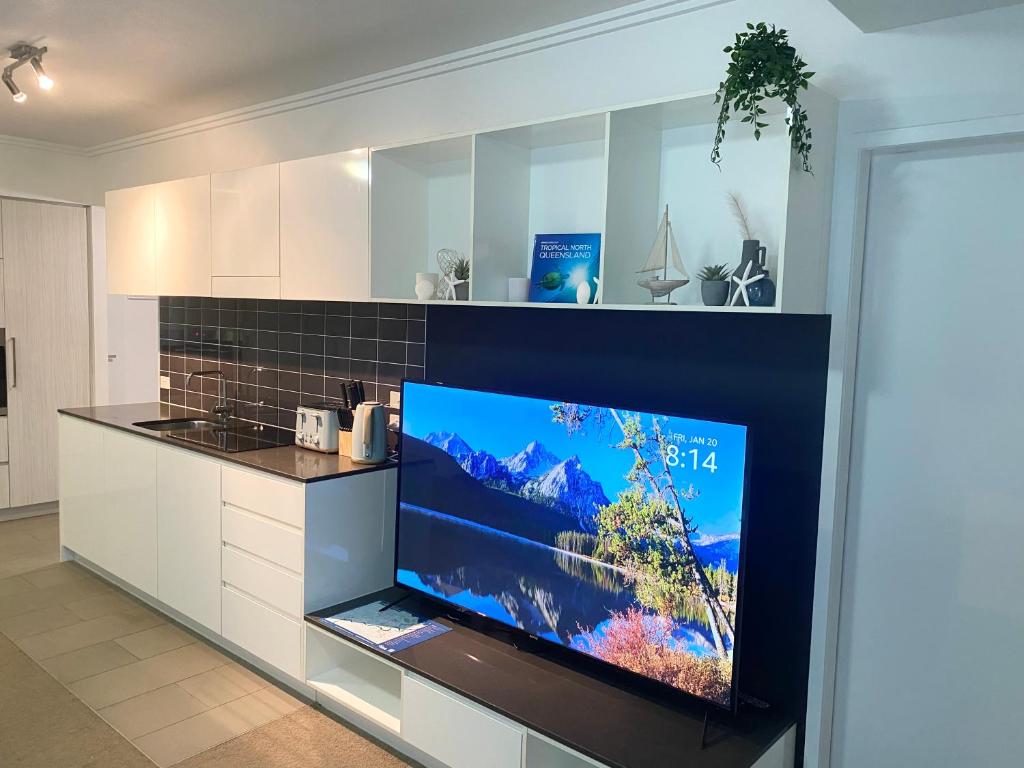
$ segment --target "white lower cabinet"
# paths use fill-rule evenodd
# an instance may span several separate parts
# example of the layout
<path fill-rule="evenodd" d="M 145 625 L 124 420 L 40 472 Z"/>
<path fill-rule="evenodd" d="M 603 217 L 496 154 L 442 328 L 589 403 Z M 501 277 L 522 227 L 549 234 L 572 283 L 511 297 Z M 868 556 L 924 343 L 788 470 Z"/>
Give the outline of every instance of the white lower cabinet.
<path fill-rule="evenodd" d="M 485 765 L 491 768 L 521 768 L 525 728 L 455 696 L 441 688 L 410 674 L 406 674 L 403 679 L 401 729 L 402 738 L 413 746 L 431 755 L 452 768 L 476 768 Z"/>
<path fill-rule="evenodd" d="M 391 586 L 393 580 L 395 472 L 385 471 L 302 484 L 69 415 L 60 415 L 60 544 L 73 555 L 89 561 L 250 654 L 254 660 L 304 682 L 305 613 Z"/>
<path fill-rule="evenodd" d="M 97 538 L 99 544 L 95 562 L 119 578 L 146 593 L 155 596 L 158 592 L 158 551 L 156 442 L 115 430 L 105 430 L 103 434 L 103 469 L 104 485 L 98 520 L 88 522 L 98 527 Z"/>
<path fill-rule="evenodd" d="M 296 679 L 303 679 L 302 652 L 302 638 L 303 622 L 299 619 L 285 616 L 253 598 L 242 594 L 229 586 L 223 586 L 222 598 L 223 636 L 252 654 Z"/>
<path fill-rule="evenodd" d="M 215 632 L 221 632 L 221 468 L 219 462 L 179 449 L 159 446 L 157 450 L 158 577 L 158 599 Z"/>
<path fill-rule="evenodd" d="M 59 416 L 59 489 L 60 507 L 59 511 L 60 541 L 63 546 L 99 563 L 107 534 L 102 522 L 106 515 L 105 474 L 103 460 L 103 439 L 105 431 L 82 420 L 67 416 Z"/>

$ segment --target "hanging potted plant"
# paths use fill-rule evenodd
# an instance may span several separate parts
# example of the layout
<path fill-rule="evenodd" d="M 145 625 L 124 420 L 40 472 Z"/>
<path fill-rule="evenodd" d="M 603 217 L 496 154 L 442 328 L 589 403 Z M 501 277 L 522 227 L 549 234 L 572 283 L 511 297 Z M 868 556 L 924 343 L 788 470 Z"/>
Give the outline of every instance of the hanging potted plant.
<path fill-rule="evenodd" d="M 761 23 L 755 25 L 748 22 L 746 31 L 736 35 L 734 44 L 724 48 L 724 52 L 731 55 L 725 78 L 721 83 L 714 102 L 721 103 L 711 161 L 720 167 L 721 159 L 721 145 L 725 137 L 725 129 L 732 112 L 745 113 L 740 122 L 752 124 L 755 141 L 760 139 L 762 129 L 768 127 L 765 116 L 768 112 L 761 104 L 767 99 L 781 99 L 788 107 L 786 120 L 792 148 L 799 157 L 804 171 L 812 172 L 809 156 L 812 148 L 812 133 L 807 121 L 807 113 L 799 101 L 799 91 L 808 87 L 808 82 L 815 72 L 805 72 L 806 64 L 789 43 L 787 30 Z"/>

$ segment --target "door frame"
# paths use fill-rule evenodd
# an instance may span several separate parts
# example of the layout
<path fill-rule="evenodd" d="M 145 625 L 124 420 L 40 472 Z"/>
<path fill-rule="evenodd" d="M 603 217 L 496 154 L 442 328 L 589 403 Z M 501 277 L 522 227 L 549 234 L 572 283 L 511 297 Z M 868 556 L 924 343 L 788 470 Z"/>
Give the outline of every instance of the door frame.
<path fill-rule="evenodd" d="M 876 154 L 918 151 L 930 147 L 1024 135 L 1024 113 L 947 121 L 873 130 L 844 130 L 842 120 L 837 144 L 825 311 L 832 315 L 831 344 L 827 396 L 808 690 L 808 702 L 804 757 L 806 767 L 828 768 L 831 759 L 838 643 L 850 474 L 850 463 L 867 226 L 867 210 L 872 160 Z"/>

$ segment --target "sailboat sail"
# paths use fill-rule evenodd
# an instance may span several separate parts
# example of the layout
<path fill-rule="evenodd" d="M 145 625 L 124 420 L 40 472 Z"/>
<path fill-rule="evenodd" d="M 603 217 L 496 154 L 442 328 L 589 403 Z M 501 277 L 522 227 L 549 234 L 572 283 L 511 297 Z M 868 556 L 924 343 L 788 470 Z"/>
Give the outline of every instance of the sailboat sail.
<path fill-rule="evenodd" d="M 689 279 L 689 275 L 684 266 L 681 258 L 675 238 L 671 233 L 671 225 L 669 225 L 669 241 L 671 244 L 671 253 L 672 263 L 676 270 L 684 277 Z"/>
<path fill-rule="evenodd" d="M 669 258 L 669 251 L 671 247 L 671 262 L 673 267 L 681 273 L 683 277 L 689 279 L 689 276 L 683 264 L 672 230 L 672 226 L 669 220 L 668 207 L 666 206 L 653 246 L 643 266 L 637 273 L 660 271 L 665 271 Z"/>
<path fill-rule="evenodd" d="M 666 261 L 666 249 L 668 233 L 668 220 L 667 209 L 659 227 L 655 241 L 645 263 L 638 273 L 660 271 L 664 269 Z"/>

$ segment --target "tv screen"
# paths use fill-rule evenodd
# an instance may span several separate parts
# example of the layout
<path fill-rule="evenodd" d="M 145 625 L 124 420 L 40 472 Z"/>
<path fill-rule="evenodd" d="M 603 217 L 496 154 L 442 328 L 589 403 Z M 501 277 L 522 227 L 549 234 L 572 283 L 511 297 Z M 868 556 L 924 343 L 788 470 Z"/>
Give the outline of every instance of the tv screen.
<path fill-rule="evenodd" d="M 397 583 L 572 650 L 726 707 L 734 703 L 734 675 L 747 443 L 745 426 L 600 406 L 405 381 L 402 398 L 402 440 L 396 568 Z"/>

